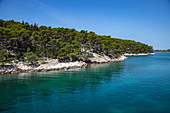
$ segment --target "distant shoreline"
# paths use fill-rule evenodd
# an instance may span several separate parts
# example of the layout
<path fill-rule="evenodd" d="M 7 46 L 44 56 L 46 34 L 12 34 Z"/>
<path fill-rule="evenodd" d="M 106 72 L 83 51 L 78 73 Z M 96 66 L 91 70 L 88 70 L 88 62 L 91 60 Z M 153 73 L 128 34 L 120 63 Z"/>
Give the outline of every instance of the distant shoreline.
<path fill-rule="evenodd" d="M 65 70 L 75 68 L 81 68 L 87 66 L 87 63 L 82 61 L 71 62 L 63 63 L 59 63 L 57 59 L 52 59 L 47 61 L 49 63 L 45 64 L 33 65 L 32 66 L 28 65 L 26 65 L 22 62 L 16 64 L 12 64 L 5 67 L 1 67 L 0 69 L 0 73 L 1 75 L 4 74 L 15 74 L 20 73 L 37 72 L 45 71 L 60 70 Z M 151 55 L 155 53 L 141 53 L 139 54 L 125 54 L 121 56 L 118 58 L 116 58 L 112 59 L 107 56 L 97 56 L 97 53 L 95 57 L 96 58 L 89 58 L 90 62 L 88 63 L 102 63 L 113 62 L 122 61 L 128 58 L 125 56 L 136 56 Z"/>
<path fill-rule="evenodd" d="M 170 51 L 156 51 L 153 53 L 170 53 Z"/>

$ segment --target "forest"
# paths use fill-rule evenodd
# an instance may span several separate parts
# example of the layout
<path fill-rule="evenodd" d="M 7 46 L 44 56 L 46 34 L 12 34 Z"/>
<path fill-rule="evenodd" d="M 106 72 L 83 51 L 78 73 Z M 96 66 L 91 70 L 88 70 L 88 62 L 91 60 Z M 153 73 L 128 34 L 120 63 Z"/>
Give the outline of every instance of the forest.
<path fill-rule="evenodd" d="M 84 30 L 78 31 L 74 29 L 64 28 L 61 27 L 55 28 L 44 26 L 39 26 L 36 24 L 30 24 L 27 22 L 21 21 L 23 22 L 17 22 L 13 20 L 6 20 L 0 19 L 0 63 L 15 61 L 17 62 L 22 61 L 28 61 L 32 63 L 45 58 L 59 59 L 60 62 L 75 61 L 84 61 L 88 58 L 93 57 L 92 53 L 96 53 L 102 55 L 106 55 L 112 58 L 116 58 L 125 53 L 153 53 L 153 47 L 142 43 L 131 40 L 127 40 L 115 38 L 113 38 L 110 36 L 104 36 L 98 35 L 94 32 Z"/>

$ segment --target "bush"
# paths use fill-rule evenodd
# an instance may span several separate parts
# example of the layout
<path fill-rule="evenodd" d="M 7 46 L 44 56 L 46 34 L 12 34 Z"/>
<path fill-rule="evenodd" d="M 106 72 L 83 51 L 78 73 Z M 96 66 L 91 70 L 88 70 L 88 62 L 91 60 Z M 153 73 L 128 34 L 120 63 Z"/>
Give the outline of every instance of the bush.
<path fill-rule="evenodd" d="M 37 55 L 36 55 L 32 52 L 28 52 L 24 54 L 25 59 L 24 57 L 25 61 L 27 61 L 29 63 L 33 64 L 37 63 L 37 62 L 39 59 Z"/>
<path fill-rule="evenodd" d="M 9 53 L 8 52 L 4 50 L 0 50 L 0 62 L 3 66 L 5 62 L 6 63 L 9 63 L 14 60 L 12 57 L 9 57 Z"/>
<path fill-rule="evenodd" d="M 93 58 L 94 57 L 92 53 L 88 53 L 87 56 L 89 58 Z"/>

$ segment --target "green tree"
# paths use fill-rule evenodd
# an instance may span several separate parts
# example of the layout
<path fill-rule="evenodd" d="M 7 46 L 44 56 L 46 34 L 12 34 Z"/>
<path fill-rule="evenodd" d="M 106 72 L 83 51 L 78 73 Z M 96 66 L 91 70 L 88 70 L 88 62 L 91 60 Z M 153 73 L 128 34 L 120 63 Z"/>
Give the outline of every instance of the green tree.
<path fill-rule="evenodd" d="M 0 61 L 1 65 L 4 65 L 4 63 L 8 63 L 9 61 L 9 63 L 15 59 L 9 57 L 9 53 L 8 52 L 4 50 L 0 50 Z"/>
<path fill-rule="evenodd" d="M 31 59 L 27 61 L 33 62 L 32 63 L 37 61 L 37 57 L 44 58 L 44 57 L 53 58 L 58 58 L 63 60 L 64 61 L 74 61 L 78 60 L 92 56 L 93 55 L 87 55 L 91 52 L 97 53 L 102 55 L 104 54 L 111 57 L 117 57 L 123 54 L 124 53 L 148 53 L 153 52 L 153 47 L 139 42 L 136 42 L 132 40 L 125 40 L 114 38 L 110 36 L 104 36 L 98 35 L 91 31 L 89 32 L 84 30 L 78 31 L 74 29 L 62 28 L 53 28 L 45 26 L 40 26 L 39 28 L 37 24 L 29 24 L 28 22 L 24 22 L 24 20 L 22 23 L 11 20 L 7 21 L 0 19 L 0 50 L 4 50 L 8 53 L 8 51 L 14 53 L 14 56 L 11 55 L 7 55 L 7 56 L 9 60 L 13 58 L 23 61 L 25 56 L 26 59 Z M 26 58 L 28 57 L 24 54 L 28 54 L 33 57 L 30 58 Z M 1 61 L 3 60 L 2 59 L 6 59 L 6 56 L 3 56 L 3 58 L 1 57 Z M 8 60 L 5 61 L 8 62 Z M 35 60 L 30 60 L 33 59 Z"/>
<path fill-rule="evenodd" d="M 38 59 L 39 59 L 37 55 L 36 55 L 32 52 L 28 52 L 24 54 L 25 58 L 25 61 L 29 63 L 33 64 L 37 63 Z"/>

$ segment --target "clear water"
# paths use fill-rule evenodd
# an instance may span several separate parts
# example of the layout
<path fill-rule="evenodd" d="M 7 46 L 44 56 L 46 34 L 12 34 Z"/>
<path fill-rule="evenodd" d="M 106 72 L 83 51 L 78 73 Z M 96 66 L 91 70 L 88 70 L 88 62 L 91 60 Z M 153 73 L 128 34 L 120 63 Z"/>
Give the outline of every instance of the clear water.
<path fill-rule="evenodd" d="M 154 55 L 147 56 L 129 57 L 127 60 L 120 62 L 109 63 L 93 65 L 92 66 L 80 69 L 74 69 L 62 71 L 43 72 L 18 74 L 19 75 L 0 75 L 0 112 L 5 113 L 70 113 L 170 113 L 170 53 L 157 53 Z"/>

